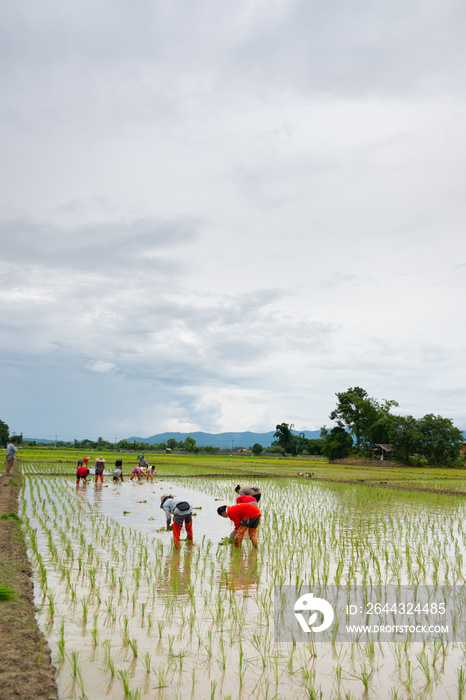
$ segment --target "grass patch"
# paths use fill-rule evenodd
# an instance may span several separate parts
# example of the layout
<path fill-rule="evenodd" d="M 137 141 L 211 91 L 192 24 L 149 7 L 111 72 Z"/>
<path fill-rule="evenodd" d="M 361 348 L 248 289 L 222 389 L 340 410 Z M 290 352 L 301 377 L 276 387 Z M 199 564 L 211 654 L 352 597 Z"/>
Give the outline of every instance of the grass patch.
<path fill-rule="evenodd" d="M 22 523 L 21 517 L 20 519 L 16 512 L 12 512 L 8 513 L 4 513 L 0 515 L 0 520 L 12 520 L 18 523 Z"/>
<path fill-rule="evenodd" d="M 0 583 L 0 601 L 8 601 L 14 599 L 14 598 L 16 594 L 15 590 L 10 586 L 8 584 Z"/>
<path fill-rule="evenodd" d="M 7 483 L 2 484 L 5 486 L 12 486 L 18 488 L 20 487 L 20 484 L 11 478 L 10 479 Z"/>

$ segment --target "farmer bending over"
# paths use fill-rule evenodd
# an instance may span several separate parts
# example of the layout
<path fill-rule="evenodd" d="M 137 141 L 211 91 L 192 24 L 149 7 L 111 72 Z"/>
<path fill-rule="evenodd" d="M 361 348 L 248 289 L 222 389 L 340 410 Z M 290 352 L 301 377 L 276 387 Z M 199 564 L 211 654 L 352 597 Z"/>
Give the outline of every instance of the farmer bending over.
<path fill-rule="evenodd" d="M 76 476 L 76 484 L 78 485 L 82 479 L 84 484 L 87 484 L 87 476 L 90 474 L 89 469 L 85 466 L 81 464 L 77 469 Z"/>
<path fill-rule="evenodd" d="M 139 482 L 141 481 L 141 477 L 142 471 L 140 466 L 139 464 L 134 467 L 133 468 L 130 480 L 133 480 L 134 477 L 137 476 Z"/>
<path fill-rule="evenodd" d="M 120 465 L 121 466 L 116 466 L 113 472 L 113 481 L 115 482 L 124 481 L 122 470 L 122 466 Z"/>
<path fill-rule="evenodd" d="M 169 531 L 172 514 L 173 516 L 173 538 L 175 549 L 180 549 L 180 532 L 184 523 L 187 535 L 187 539 L 189 543 L 193 543 L 192 515 L 193 507 L 184 499 L 165 494 L 161 498 L 161 508 L 165 511 L 167 527 Z"/>
<path fill-rule="evenodd" d="M 247 530 L 254 548 L 258 547 L 257 538 L 257 529 L 260 521 L 261 513 L 256 503 L 242 503 L 228 507 L 225 505 L 219 507 L 217 511 L 221 517 L 230 518 L 235 525 L 234 540 L 234 546 L 240 547 Z"/>
<path fill-rule="evenodd" d="M 261 492 L 259 487 L 248 486 L 244 486 L 236 485 L 235 490 L 239 496 L 252 496 L 258 503 L 261 497 Z"/>

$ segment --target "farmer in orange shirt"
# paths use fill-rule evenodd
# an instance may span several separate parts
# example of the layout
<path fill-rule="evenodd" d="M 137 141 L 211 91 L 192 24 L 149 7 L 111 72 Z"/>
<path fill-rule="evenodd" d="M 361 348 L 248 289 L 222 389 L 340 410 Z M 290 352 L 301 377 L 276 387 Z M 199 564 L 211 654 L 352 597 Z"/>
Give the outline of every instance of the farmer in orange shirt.
<path fill-rule="evenodd" d="M 225 505 L 219 507 L 217 511 L 221 517 L 228 518 L 234 523 L 236 535 L 234 539 L 234 546 L 240 547 L 247 530 L 254 548 L 258 547 L 257 538 L 257 529 L 260 521 L 261 513 L 256 503 L 245 502 L 247 503 L 241 503 L 228 507 Z"/>

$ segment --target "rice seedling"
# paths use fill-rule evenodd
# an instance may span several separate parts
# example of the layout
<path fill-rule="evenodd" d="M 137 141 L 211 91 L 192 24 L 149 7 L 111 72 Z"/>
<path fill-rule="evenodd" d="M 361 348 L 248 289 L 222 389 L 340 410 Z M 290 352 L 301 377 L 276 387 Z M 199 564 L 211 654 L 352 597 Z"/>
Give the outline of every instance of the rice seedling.
<path fill-rule="evenodd" d="M 466 687 L 466 670 L 462 665 L 457 671 L 457 694 L 458 700 L 464 700 Z"/>
<path fill-rule="evenodd" d="M 124 693 L 124 697 L 127 698 L 129 694 L 130 690 L 129 689 L 129 674 L 127 670 L 118 670 L 117 675 L 122 684 Z"/>
<path fill-rule="evenodd" d="M 79 652 L 75 651 L 72 651 L 70 655 L 71 665 L 71 671 L 73 679 L 76 679 L 78 675 L 79 666 L 78 662 L 79 658 Z"/>
<path fill-rule="evenodd" d="M 229 547 L 217 547 L 209 534 L 196 535 L 196 527 L 202 528 L 201 516 L 195 522 L 196 547 L 185 562 L 184 550 L 172 557 L 170 535 L 153 531 L 134 531 L 123 519 L 119 505 L 120 522 L 110 519 L 104 497 L 96 510 L 93 492 L 79 499 L 63 478 L 29 480 L 26 476 L 21 512 L 39 595 L 44 594 L 44 617 L 50 617 L 50 601 L 53 594 L 54 618 L 66 619 L 66 626 L 50 640 L 55 657 L 63 660 L 57 677 L 72 673 L 71 649 L 81 654 L 75 680 L 78 695 L 80 668 L 86 680 L 86 668 L 98 664 L 91 652 L 99 648 L 98 638 L 108 637 L 118 651 L 118 670 L 127 672 L 126 680 L 134 679 L 135 691 L 125 688 L 105 641 L 103 670 L 111 682 L 116 675 L 126 693 L 148 698 L 170 686 L 170 697 L 185 696 L 199 682 L 206 696 L 214 690 L 216 696 L 225 698 L 224 687 L 234 697 L 289 697 L 350 696 L 356 681 L 375 696 L 389 691 L 384 679 L 391 675 L 394 698 L 416 693 L 417 680 L 435 686 L 435 697 L 443 700 L 442 685 L 461 688 L 457 672 L 460 649 L 436 643 L 421 649 L 412 645 L 355 644 L 342 648 L 335 634 L 331 652 L 314 643 L 277 649 L 274 645 L 272 604 L 274 583 L 301 587 L 316 583 L 423 583 L 461 580 L 466 541 L 462 504 L 447 496 L 441 508 L 436 497 L 372 490 L 368 487 L 269 479 L 264 484 L 264 516 L 259 535 L 260 546 L 255 562 L 248 559 L 249 543 L 245 539 L 242 552 L 230 552 Z M 177 488 L 194 488 L 198 494 L 230 502 L 235 483 L 230 480 L 191 478 L 189 482 L 177 481 Z M 167 664 L 153 670 L 155 682 L 149 683 L 150 662 L 154 655 L 167 658 Z M 83 599 L 87 607 L 86 620 L 92 619 L 92 626 L 82 631 Z M 290 511 L 282 505 L 291 501 L 297 506 Z M 202 517 L 208 517 L 209 510 L 204 506 Z M 71 639 L 83 640 L 77 648 Z M 136 644 L 137 656 L 129 643 Z"/>
<path fill-rule="evenodd" d="M 128 643 L 131 649 L 134 658 L 137 658 L 138 654 L 138 644 L 137 639 L 128 639 Z"/>
<path fill-rule="evenodd" d="M 161 667 L 158 669 L 153 669 L 157 679 L 155 689 L 161 690 L 165 688 L 169 687 L 168 673 L 168 669 L 165 667 Z"/>

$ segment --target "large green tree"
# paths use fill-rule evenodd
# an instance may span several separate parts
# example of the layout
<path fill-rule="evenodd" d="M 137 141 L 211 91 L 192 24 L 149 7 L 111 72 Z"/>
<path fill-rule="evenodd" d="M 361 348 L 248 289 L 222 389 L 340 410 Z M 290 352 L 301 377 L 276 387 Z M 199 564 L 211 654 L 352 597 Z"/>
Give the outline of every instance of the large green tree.
<path fill-rule="evenodd" d="M 191 452 L 196 453 L 200 450 L 198 448 L 196 445 L 196 441 L 193 437 L 187 436 L 184 442 L 184 448 L 187 452 Z"/>
<path fill-rule="evenodd" d="M 353 387 L 344 392 L 337 393 L 337 406 L 330 415 L 330 419 L 337 422 L 338 427 L 345 427 L 352 435 L 356 444 L 356 448 L 358 452 L 369 449 L 373 441 L 373 435 L 376 431 L 371 434 L 371 428 L 384 418 L 389 417 L 392 406 L 399 406 L 395 400 L 385 400 L 381 403 L 370 397 L 365 389 L 358 387 Z M 383 424 L 379 423 L 379 429 Z M 388 432 L 383 430 L 384 435 Z"/>
<path fill-rule="evenodd" d="M 457 428 L 453 424 L 452 420 L 441 416 L 436 416 L 433 414 L 427 414 L 419 422 L 418 428 L 422 438 L 422 445 L 419 451 L 427 457 L 429 464 L 435 465 L 437 464 L 448 465 L 453 463 L 459 459 L 461 447 L 463 443 L 464 439 L 463 433 Z"/>
<path fill-rule="evenodd" d="M 322 450 L 322 454 L 331 462 L 337 459 L 342 459 L 348 456 L 352 452 L 353 442 L 351 436 L 343 427 L 337 426 L 328 431 L 324 426 L 321 430 Z"/>
<path fill-rule="evenodd" d="M 0 444 L 5 445 L 7 444 L 9 436 L 9 427 L 4 421 L 0 420 Z"/>
<path fill-rule="evenodd" d="M 409 462 L 410 457 L 418 452 L 421 447 L 422 436 L 419 430 L 418 420 L 409 414 L 408 416 L 394 416 L 389 431 L 389 437 L 388 441 L 393 447 L 393 457 L 405 462 Z"/>
<path fill-rule="evenodd" d="M 273 442 L 272 441 L 272 446 L 278 446 L 282 448 L 286 453 L 296 454 L 296 436 L 291 432 L 295 424 L 280 423 L 282 424 L 276 425 L 276 431 L 274 434 L 274 438 L 278 438 Z"/>

